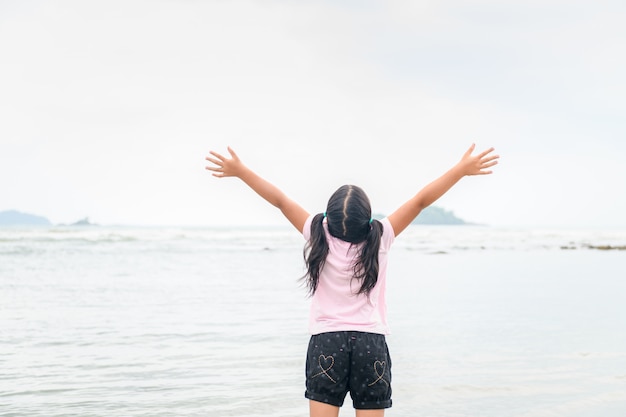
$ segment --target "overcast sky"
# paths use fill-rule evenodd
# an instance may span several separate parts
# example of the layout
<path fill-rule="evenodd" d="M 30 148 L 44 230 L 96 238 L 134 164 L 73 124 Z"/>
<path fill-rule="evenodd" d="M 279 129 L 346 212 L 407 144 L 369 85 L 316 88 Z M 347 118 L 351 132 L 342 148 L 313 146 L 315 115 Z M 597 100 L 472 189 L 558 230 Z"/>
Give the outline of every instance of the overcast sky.
<path fill-rule="evenodd" d="M 491 176 L 465 178 L 436 204 L 469 221 L 508 226 L 626 227 L 626 7 L 624 1 L 529 0 L 499 1 L 194 1 L 190 0 L 58 1 L 0 1 L 0 210 L 16 209 L 48 217 L 54 223 L 72 222 L 86 216 L 99 224 L 184 225 L 282 224 L 282 216 L 235 179 L 215 179 L 204 168 L 209 149 L 225 152 L 229 144 L 249 166 L 274 183 L 311 212 L 323 212 L 328 196 L 343 183 L 359 184 L 369 193 L 375 212 L 388 213 L 454 164 L 473 141 L 479 149 L 495 146 L 502 159 Z"/>

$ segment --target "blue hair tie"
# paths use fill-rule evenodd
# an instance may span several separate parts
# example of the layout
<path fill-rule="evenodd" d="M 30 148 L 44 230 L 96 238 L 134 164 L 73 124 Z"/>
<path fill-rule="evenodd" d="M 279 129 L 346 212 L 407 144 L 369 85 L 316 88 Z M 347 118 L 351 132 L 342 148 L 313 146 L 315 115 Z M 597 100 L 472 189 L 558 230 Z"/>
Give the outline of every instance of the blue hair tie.
<path fill-rule="evenodd" d="M 373 221 L 373 218 L 370 218 L 369 223 L 371 225 Z"/>
<path fill-rule="evenodd" d="M 327 217 L 327 213 L 325 211 L 323 214 L 324 219 L 325 218 Z"/>

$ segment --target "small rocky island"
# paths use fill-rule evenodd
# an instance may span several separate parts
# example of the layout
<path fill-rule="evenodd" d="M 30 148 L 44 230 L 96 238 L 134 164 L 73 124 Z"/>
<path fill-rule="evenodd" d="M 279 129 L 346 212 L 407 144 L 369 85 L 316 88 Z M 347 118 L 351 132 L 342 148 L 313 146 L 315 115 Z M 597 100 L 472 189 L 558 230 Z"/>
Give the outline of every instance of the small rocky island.
<path fill-rule="evenodd" d="M 91 222 L 88 217 L 86 217 L 84 218 L 79 220 L 73 223 L 69 224 L 69 226 L 94 226 L 97 225 Z"/>
<path fill-rule="evenodd" d="M 462 219 L 455 216 L 453 212 L 436 206 L 429 206 L 422 211 L 412 223 L 412 224 L 431 225 L 466 225 L 468 223 Z"/>

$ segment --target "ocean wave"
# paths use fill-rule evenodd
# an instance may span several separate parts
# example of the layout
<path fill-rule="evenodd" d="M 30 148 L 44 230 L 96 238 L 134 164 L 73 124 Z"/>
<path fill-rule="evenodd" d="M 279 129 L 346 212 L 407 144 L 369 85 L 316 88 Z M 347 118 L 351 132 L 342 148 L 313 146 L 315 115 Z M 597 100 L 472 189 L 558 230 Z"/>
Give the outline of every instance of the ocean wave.
<path fill-rule="evenodd" d="M 99 228 L 0 229 L 0 254 L 26 254 L 48 245 L 66 245 L 76 247 L 99 245 L 166 245 L 173 251 L 201 251 L 208 250 L 231 251 L 260 251 L 302 248 L 304 243 L 301 235 L 291 229 L 283 228 L 190 228 L 155 227 L 145 228 L 119 227 L 97 227 Z M 583 250 L 626 251 L 626 231 L 513 229 L 482 227 L 457 227 L 418 226 L 407 229 L 397 240 L 394 246 L 409 250 L 430 253 L 446 253 L 460 251 L 508 250 Z"/>

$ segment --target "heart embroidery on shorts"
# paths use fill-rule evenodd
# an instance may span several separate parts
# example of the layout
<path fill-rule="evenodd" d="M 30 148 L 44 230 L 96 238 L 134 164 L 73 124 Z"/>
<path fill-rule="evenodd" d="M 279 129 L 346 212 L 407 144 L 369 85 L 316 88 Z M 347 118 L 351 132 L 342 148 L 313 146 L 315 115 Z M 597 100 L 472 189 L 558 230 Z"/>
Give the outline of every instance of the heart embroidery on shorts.
<path fill-rule="evenodd" d="M 333 383 L 337 382 L 327 373 L 334 365 L 334 358 L 332 355 L 326 356 L 322 354 L 318 358 L 318 364 L 321 370 L 322 371 L 315 375 L 311 378 L 314 378 L 321 375 L 326 375 Z"/>
<path fill-rule="evenodd" d="M 386 361 L 377 361 L 379 360 L 375 361 L 373 365 L 374 371 L 378 378 L 371 383 L 367 386 L 372 386 L 378 382 L 381 381 L 388 385 L 389 385 L 387 381 L 383 378 L 385 370 L 386 365 Z"/>

